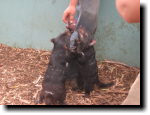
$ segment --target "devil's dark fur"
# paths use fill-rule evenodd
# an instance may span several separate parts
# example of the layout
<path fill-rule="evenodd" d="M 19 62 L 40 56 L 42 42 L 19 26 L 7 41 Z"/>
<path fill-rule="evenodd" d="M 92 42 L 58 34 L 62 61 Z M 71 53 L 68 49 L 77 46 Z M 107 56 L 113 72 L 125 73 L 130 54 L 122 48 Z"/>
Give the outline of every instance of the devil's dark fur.
<path fill-rule="evenodd" d="M 77 86 L 80 90 L 84 90 L 87 95 L 93 90 L 95 83 L 99 86 L 108 86 L 112 85 L 112 83 L 108 84 L 104 84 L 99 81 L 98 78 L 98 72 L 96 60 L 94 47 L 89 44 L 92 40 L 88 34 L 83 32 L 84 34 L 85 35 L 80 35 L 80 37 L 76 43 L 76 47 L 75 52 L 71 52 L 69 49 L 69 39 L 71 35 L 70 31 L 66 31 L 58 37 L 51 40 L 54 44 L 54 46 L 48 67 L 48 68 L 45 74 L 42 86 L 43 87 L 40 96 L 40 98 L 39 103 L 44 102 L 48 105 L 59 104 L 64 104 L 65 99 L 66 95 L 65 84 L 66 80 L 75 78 L 77 82 Z"/>

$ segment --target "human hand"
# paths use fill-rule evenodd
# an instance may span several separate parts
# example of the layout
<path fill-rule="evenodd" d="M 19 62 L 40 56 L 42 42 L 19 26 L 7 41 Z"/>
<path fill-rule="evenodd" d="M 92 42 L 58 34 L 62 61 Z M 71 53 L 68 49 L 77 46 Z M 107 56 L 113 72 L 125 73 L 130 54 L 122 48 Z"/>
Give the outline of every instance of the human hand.
<path fill-rule="evenodd" d="M 75 22 L 75 20 L 76 8 L 77 7 L 73 6 L 70 5 L 64 12 L 62 20 L 65 22 L 63 23 L 67 23 L 66 24 Z"/>

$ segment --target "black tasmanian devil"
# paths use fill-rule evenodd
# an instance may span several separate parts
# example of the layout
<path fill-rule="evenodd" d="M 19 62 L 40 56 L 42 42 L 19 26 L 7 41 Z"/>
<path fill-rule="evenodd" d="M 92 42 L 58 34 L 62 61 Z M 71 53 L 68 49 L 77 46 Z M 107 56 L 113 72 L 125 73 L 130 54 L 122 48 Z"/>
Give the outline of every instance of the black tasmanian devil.
<path fill-rule="evenodd" d="M 91 94 L 90 93 L 93 89 L 95 84 L 100 87 L 109 87 L 113 85 L 115 83 L 111 82 L 112 83 L 105 84 L 100 81 L 98 77 L 98 69 L 95 54 L 94 46 L 93 46 L 96 42 L 97 41 L 93 40 L 93 36 L 86 31 L 83 27 L 81 27 L 78 29 L 79 37 L 75 43 L 76 51 L 78 55 L 78 60 L 79 76 L 77 79 L 78 83 L 78 87 L 81 89 L 85 90 L 85 94 L 87 95 Z"/>
<path fill-rule="evenodd" d="M 68 36 L 69 38 L 69 34 L 67 31 L 56 38 L 51 40 L 54 44 L 54 47 L 52 51 L 52 56 L 51 54 L 50 60 L 47 71 L 46 71 L 42 85 L 42 90 L 40 94 L 39 104 L 40 103 L 45 102 L 45 104 L 50 105 L 60 104 L 64 104 L 65 96 L 66 98 L 65 82 L 66 78 L 65 73 L 66 70 L 65 70 L 68 65 L 68 62 L 66 60 L 67 54 L 66 50 L 67 51 L 65 47 L 67 43 L 67 38 L 69 41 Z"/>
<path fill-rule="evenodd" d="M 71 32 L 69 31 L 65 31 L 65 32 L 61 34 L 57 37 L 51 40 L 53 42 L 54 46 L 50 59 L 50 62 L 49 62 L 47 71 L 46 71 L 42 85 L 42 90 L 40 94 L 40 98 L 38 103 L 46 102 L 45 103 L 45 104 L 50 105 L 61 104 L 65 104 L 64 99 L 65 101 L 66 95 L 65 84 L 66 80 L 76 79 L 79 74 L 78 69 L 78 65 L 77 58 L 76 54 L 73 53 L 68 49 L 70 44 L 69 45 L 70 41 L 69 39 L 71 35 Z"/>

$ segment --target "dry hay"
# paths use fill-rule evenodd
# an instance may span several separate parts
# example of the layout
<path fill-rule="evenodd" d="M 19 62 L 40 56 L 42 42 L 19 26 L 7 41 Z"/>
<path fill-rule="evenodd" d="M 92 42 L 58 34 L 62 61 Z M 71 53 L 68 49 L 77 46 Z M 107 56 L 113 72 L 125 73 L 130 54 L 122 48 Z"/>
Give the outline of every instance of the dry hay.
<path fill-rule="evenodd" d="M 0 104 L 3 105 L 34 105 L 34 102 L 36 97 L 38 93 L 41 89 L 41 85 L 43 78 L 44 72 L 46 71 L 49 60 L 50 52 L 41 50 L 29 49 L 14 48 L 1 44 L 0 45 Z M 70 85 L 66 85 L 67 89 L 67 94 L 66 103 L 69 105 L 117 105 L 121 104 L 126 97 L 131 86 L 140 70 L 139 69 L 134 67 L 130 67 L 124 64 L 117 62 L 110 61 L 104 60 L 106 61 L 98 62 L 98 66 L 100 79 L 101 81 L 106 83 L 111 81 L 115 81 L 115 85 L 113 87 L 106 89 L 100 89 L 96 87 L 95 88 L 93 92 L 91 94 L 89 98 L 85 98 L 84 96 L 84 92 L 80 92 L 72 91 L 72 87 Z"/>

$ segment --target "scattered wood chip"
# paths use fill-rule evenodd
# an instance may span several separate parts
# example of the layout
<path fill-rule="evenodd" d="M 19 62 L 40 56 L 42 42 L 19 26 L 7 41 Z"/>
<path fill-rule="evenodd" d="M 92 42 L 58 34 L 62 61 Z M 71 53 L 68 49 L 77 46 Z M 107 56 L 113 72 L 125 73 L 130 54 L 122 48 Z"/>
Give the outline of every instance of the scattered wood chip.
<path fill-rule="evenodd" d="M 29 48 L 25 49 L 17 48 L 10 47 L 3 44 L 0 44 L 0 104 L 5 105 L 5 104 L 16 105 L 34 105 L 35 100 L 42 87 L 42 82 L 44 74 L 47 68 L 49 62 L 49 58 L 51 54 L 49 51 L 31 49 Z M 89 97 L 85 97 L 83 91 L 78 91 L 80 92 L 74 91 L 72 90 L 72 86 L 70 84 L 66 85 L 67 93 L 66 100 L 65 100 L 68 105 L 120 105 L 124 100 L 128 94 L 130 87 L 133 83 L 135 81 L 136 77 L 140 71 L 139 68 L 132 67 L 122 63 L 109 60 L 105 60 L 101 62 L 97 61 L 99 73 L 99 78 L 102 82 L 107 83 L 113 81 L 115 81 L 115 85 L 112 87 L 105 89 L 100 89 L 96 87 L 94 89 Z"/>

